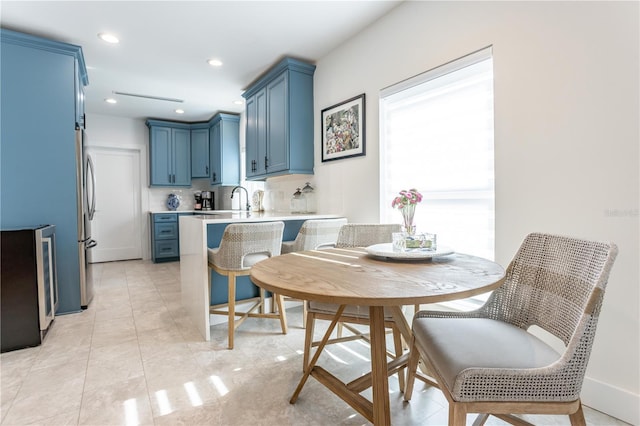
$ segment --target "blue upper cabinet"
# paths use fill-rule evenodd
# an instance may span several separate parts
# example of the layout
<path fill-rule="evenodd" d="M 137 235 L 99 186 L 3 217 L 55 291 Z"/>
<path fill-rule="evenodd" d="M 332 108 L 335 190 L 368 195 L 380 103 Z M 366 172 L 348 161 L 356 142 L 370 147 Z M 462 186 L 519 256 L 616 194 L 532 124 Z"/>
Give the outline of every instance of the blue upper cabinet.
<path fill-rule="evenodd" d="M 289 174 L 313 174 L 314 159 L 313 154 L 313 77 L 315 66 L 295 59 L 285 58 L 250 86 L 243 95 L 246 100 L 246 179 L 262 180 L 268 177 Z"/>
<path fill-rule="evenodd" d="M 76 189 L 77 185 L 76 164 L 75 130 L 83 113 L 82 89 L 88 80 L 81 47 L 13 31 L 0 29 L 0 137 L 2 148 L 0 159 L 0 179 L 2 186 L 0 193 L 0 227 L 7 228 L 49 224 L 56 225 L 56 254 L 59 302 L 57 314 L 81 311 L 80 282 L 80 268 L 78 252 L 78 222 L 83 218 L 77 214 Z M 38 192 L 38 197 L 24 196 L 33 192 L 36 187 Z"/>
<path fill-rule="evenodd" d="M 203 123 L 202 125 L 192 126 L 191 131 L 191 178 L 210 178 L 210 149 L 209 128 L 207 124 Z"/>
<path fill-rule="evenodd" d="M 150 143 L 149 147 L 150 159 L 150 186 L 191 186 L 191 129 L 189 124 L 156 120 L 147 120 L 146 123 L 149 128 Z"/>
<path fill-rule="evenodd" d="M 265 159 L 267 158 L 266 143 L 267 138 L 266 131 L 266 87 L 256 92 L 254 95 L 246 99 L 246 176 L 248 179 L 257 177 L 261 177 L 266 175 Z"/>
<path fill-rule="evenodd" d="M 225 186 L 239 185 L 240 181 L 239 129 L 239 116 L 234 114 L 218 113 L 210 120 L 210 151 L 211 185 L 227 185 Z"/>
<path fill-rule="evenodd" d="M 149 119 L 145 122 L 149 128 L 150 144 L 149 152 L 150 158 L 150 186 L 191 186 L 191 178 L 210 178 L 212 185 L 238 185 L 240 181 L 239 128 L 239 116 L 234 114 L 218 113 L 209 122 L 187 123 Z"/>

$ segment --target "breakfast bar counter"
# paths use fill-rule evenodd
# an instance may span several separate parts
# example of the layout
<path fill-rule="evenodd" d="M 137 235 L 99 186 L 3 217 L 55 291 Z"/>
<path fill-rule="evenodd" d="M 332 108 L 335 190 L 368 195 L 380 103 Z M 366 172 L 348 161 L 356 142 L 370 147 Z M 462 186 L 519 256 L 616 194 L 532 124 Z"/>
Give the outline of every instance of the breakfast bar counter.
<path fill-rule="evenodd" d="M 179 215 L 179 230 L 181 287 L 182 303 L 187 312 L 205 340 L 210 341 L 210 320 L 209 307 L 213 304 L 227 303 L 226 279 L 214 272 L 210 272 L 208 268 L 208 254 L 207 249 L 218 247 L 226 226 L 231 223 L 281 221 L 285 222 L 283 241 L 294 240 L 304 220 L 337 218 L 342 216 L 329 214 L 295 214 L 287 212 L 248 212 L 235 210 L 233 211 L 208 211 L 202 214 L 186 215 Z M 258 290 L 248 277 L 238 277 L 237 294 L 237 300 L 253 297 Z M 209 279 L 211 273 L 212 289 L 209 293 Z"/>

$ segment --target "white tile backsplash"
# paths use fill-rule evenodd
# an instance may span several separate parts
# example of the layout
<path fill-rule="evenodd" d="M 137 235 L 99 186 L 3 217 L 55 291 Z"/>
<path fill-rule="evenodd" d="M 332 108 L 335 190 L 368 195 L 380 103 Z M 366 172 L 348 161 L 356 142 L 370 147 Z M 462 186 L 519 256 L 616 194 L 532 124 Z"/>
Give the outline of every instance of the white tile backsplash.
<path fill-rule="evenodd" d="M 167 210 L 166 201 L 169 194 L 176 194 L 180 200 L 180 205 L 177 210 L 193 210 L 195 205 L 194 193 L 202 191 L 213 191 L 217 193 L 217 188 L 212 188 L 207 179 L 193 179 L 191 188 L 177 188 L 164 187 L 160 188 L 154 187 L 149 188 L 149 211 L 160 211 Z M 217 209 L 217 202 L 215 205 Z"/>
<path fill-rule="evenodd" d="M 201 191 L 214 191 L 214 209 L 219 210 L 244 209 L 246 201 L 244 191 L 238 191 L 231 199 L 231 192 L 234 186 L 218 186 L 212 187 L 207 179 L 193 179 L 191 188 L 175 188 L 165 187 L 159 188 L 153 187 L 149 188 L 149 211 L 167 211 L 166 201 L 169 194 L 176 194 L 180 200 L 178 211 L 185 210 L 193 210 L 195 202 L 194 193 Z M 314 189 L 317 196 L 319 190 L 313 180 L 313 176 L 299 175 L 270 178 L 265 182 L 259 181 L 249 181 L 243 182 L 242 186 L 246 188 L 248 192 L 250 205 L 252 203 L 253 193 L 257 190 L 265 190 L 264 201 L 264 207 L 266 211 L 290 211 L 290 201 L 297 188 L 303 188 L 308 181 Z"/>
<path fill-rule="evenodd" d="M 305 175 L 290 175 L 288 176 L 277 177 L 268 179 L 265 185 L 265 209 L 271 211 L 290 211 L 290 201 L 297 188 L 302 189 L 308 181 L 313 188 L 317 198 L 318 189 L 313 179 L 313 176 Z"/>

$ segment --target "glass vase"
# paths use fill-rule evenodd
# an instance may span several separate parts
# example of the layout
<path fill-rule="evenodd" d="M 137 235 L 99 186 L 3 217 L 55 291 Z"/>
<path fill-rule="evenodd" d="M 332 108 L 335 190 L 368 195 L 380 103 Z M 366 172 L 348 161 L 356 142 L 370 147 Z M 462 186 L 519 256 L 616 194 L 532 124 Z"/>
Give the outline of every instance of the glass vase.
<path fill-rule="evenodd" d="M 414 235 L 416 231 L 416 227 L 413 223 L 416 204 L 409 204 L 400 210 L 402 214 L 404 223 L 403 227 L 405 232 L 409 235 Z"/>

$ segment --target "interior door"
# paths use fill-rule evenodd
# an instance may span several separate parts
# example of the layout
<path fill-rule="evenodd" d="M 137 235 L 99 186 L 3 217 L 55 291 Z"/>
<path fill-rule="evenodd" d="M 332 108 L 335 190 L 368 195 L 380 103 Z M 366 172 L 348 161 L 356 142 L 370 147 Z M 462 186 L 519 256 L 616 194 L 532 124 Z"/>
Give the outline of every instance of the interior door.
<path fill-rule="evenodd" d="M 88 147 L 88 152 L 92 157 L 95 165 L 96 187 L 96 209 L 91 226 L 92 238 L 97 242 L 97 246 L 91 249 L 91 263 L 142 258 L 140 172 L 140 152 L 134 149 L 116 148 Z"/>

